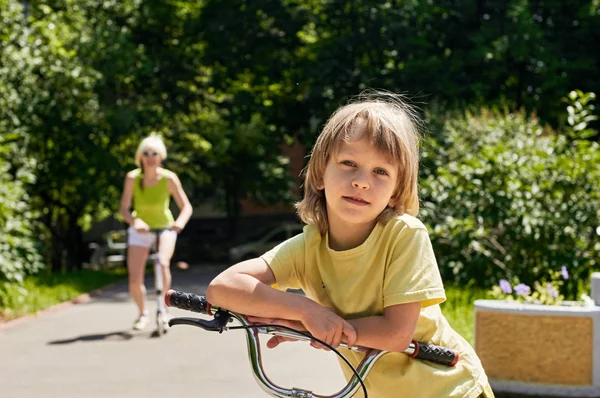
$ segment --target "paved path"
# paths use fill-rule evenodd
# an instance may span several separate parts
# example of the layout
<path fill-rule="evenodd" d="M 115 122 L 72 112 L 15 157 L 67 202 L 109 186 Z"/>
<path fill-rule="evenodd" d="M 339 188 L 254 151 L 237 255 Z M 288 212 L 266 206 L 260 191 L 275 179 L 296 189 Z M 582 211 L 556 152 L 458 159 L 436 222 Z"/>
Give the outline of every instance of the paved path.
<path fill-rule="evenodd" d="M 244 331 L 231 331 L 219 334 L 187 326 L 177 326 L 170 329 L 165 337 L 153 337 L 152 331 L 134 332 L 129 328 L 136 314 L 135 306 L 128 296 L 126 281 L 112 286 L 90 301 L 33 317 L 0 331 L 0 397 L 5 398 L 44 397 L 149 397 L 262 398 L 266 396 L 253 379 L 247 358 Z M 288 343 L 274 350 L 263 349 L 265 369 L 272 381 L 285 387 L 302 387 L 321 394 L 331 394 L 343 387 L 344 381 L 334 353 L 311 349 L 307 343 Z M 203 295 L 207 284 L 220 269 L 197 266 L 174 274 L 174 288 Z M 196 314 L 172 308 L 172 316 L 193 316 Z M 148 299 L 150 311 L 154 309 L 153 294 Z M 147 279 L 147 286 L 152 286 L 151 279 Z M 267 336 L 263 336 L 263 348 Z"/>

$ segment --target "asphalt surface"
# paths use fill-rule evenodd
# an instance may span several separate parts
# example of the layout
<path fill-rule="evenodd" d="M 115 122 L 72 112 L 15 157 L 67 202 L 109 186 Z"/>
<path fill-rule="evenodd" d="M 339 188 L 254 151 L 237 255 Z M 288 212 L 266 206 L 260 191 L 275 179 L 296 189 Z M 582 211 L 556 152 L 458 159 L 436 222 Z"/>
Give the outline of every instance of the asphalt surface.
<path fill-rule="evenodd" d="M 128 294 L 126 280 L 103 290 L 101 294 L 84 303 L 70 305 L 55 311 L 44 312 L 0 330 L 0 398 L 42 397 L 174 397 L 263 398 L 267 396 L 256 383 L 250 369 L 244 331 L 228 331 L 221 334 L 189 326 L 174 326 L 163 337 L 156 337 L 152 324 L 144 331 L 133 331 L 131 327 L 137 311 Z M 268 336 L 262 336 L 263 362 L 267 374 L 273 382 L 283 387 L 300 387 L 325 396 L 334 393 L 346 385 L 334 353 L 312 349 L 306 342 L 288 343 L 272 350 L 264 347 Z M 192 266 L 188 270 L 173 272 L 173 288 L 204 295 L 207 284 L 222 268 L 213 266 Z M 172 317 L 191 316 L 208 317 L 177 309 L 170 309 Z M 148 306 L 151 315 L 155 307 L 155 297 L 149 290 Z M 151 274 L 146 281 L 146 287 L 152 286 Z"/>

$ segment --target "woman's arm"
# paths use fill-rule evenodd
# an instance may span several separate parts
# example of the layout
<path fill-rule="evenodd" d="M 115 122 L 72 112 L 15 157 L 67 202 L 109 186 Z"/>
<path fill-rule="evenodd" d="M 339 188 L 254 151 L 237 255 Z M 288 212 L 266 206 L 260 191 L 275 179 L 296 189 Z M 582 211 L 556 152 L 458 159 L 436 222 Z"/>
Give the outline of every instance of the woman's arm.
<path fill-rule="evenodd" d="M 180 214 L 174 222 L 173 229 L 179 232 L 183 229 L 189 220 L 192 214 L 193 209 L 179 179 L 176 174 L 172 173 L 171 172 L 167 180 L 169 193 L 173 196 L 180 210 Z"/>
<path fill-rule="evenodd" d="M 215 306 L 248 315 L 266 318 L 280 318 L 298 321 L 302 323 L 310 333 L 335 347 L 344 339 L 352 346 L 356 338 L 356 334 L 353 327 L 332 311 L 302 295 L 281 291 L 271 287 L 276 281 L 273 273 L 267 263 L 262 258 L 254 258 L 237 264 L 224 271 L 209 284 L 206 293 L 207 300 Z"/>
<path fill-rule="evenodd" d="M 133 225 L 134 219 L 130 210 L 132 201 L 133 191 L 135 182 L 135 178 L 130 174 L 132 173 L 127 173 L 126 178 L 125 176 L 124 186 L 120 202 L 120 206 L 119 213 L 123 218 L 129 225 Z"/>

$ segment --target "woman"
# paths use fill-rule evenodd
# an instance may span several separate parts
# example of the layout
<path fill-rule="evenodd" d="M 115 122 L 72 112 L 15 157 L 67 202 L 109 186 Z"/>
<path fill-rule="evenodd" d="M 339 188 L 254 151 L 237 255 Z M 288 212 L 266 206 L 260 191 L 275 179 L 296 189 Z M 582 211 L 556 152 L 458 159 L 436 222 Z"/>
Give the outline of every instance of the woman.
<path fill-rule="evenodd" d="M 148 312 L 145 308 L 146 289 L 144 283 L 144 273 L 150 246 L 155 243 L 157 234 L 149 231 L 159 229 L 158 256 L 161 265 L 164 291 L 168 291 L 171 284 L 170 262 L 174 252 L 177 236 L 186 225 L 192 213 L 192 207 L 176 174 L 160 166 L 167 156 L 166 148 L 160 136 L 153 134 L 141 141 L 135 155 L 135 160 L 138 168 L 127 173 L 120 204 L 120 214 L 129 225 L 128 232 L 128 243 L 127 262 L 129 277 L 129 293 L 140 311 L 133 325 L 133 330 L 143 330 L 148 322 Z M 175 221 L 168 205 L 172 195 L 181 211 Z M 129 211 L 133 200 L 133 212 Z"/>

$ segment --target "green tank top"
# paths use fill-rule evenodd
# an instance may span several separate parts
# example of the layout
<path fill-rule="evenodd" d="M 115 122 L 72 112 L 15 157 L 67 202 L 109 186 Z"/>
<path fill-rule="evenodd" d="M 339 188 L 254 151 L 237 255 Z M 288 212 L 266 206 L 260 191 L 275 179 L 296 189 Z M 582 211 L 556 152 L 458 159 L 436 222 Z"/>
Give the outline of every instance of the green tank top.
<path fill-rule="evenodd" d="M 149 187 L 140 188 L 140 182 L 142 178 L 141 170 L 137 168 L 135 180 L 133 198 L 133 210 L 132 215 L 144 221 L 151 228 L 167 228 L 172 226 L 174 219 L 169 207 L 170 203 L 170 194 L 168 189 L 166 176 L 163 174 L 156 185 Z"/>

